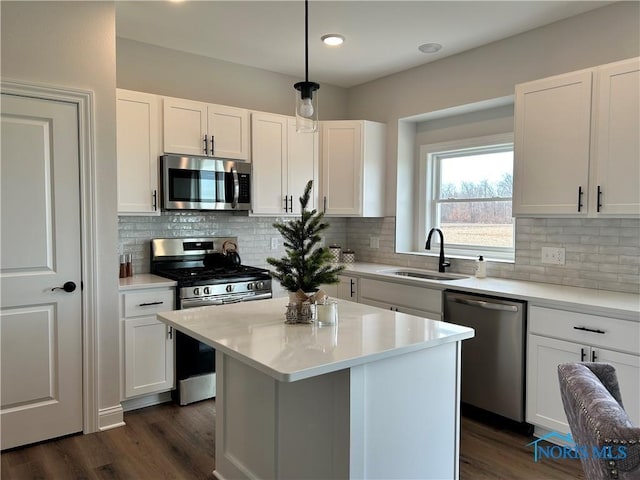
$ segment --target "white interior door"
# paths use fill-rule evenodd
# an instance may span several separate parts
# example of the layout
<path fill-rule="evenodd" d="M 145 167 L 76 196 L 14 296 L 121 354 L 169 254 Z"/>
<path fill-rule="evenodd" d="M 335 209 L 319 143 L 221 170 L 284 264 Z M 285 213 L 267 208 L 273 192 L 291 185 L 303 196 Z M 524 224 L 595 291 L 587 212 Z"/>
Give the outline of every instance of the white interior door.
<path fill-rule="evenodd" d="M 1 208 L 0 285 L 2 293 L 0 308 L 1 386 L 0 403 L 1 449 L 9 448 L 83 430 L 82 378 L 80 190 L 78 116 L 76 104 L 3 94 L 1 114 L 0 198 Z M 75 291 L 51 290 L 73 281 L 76 286 Z"/>

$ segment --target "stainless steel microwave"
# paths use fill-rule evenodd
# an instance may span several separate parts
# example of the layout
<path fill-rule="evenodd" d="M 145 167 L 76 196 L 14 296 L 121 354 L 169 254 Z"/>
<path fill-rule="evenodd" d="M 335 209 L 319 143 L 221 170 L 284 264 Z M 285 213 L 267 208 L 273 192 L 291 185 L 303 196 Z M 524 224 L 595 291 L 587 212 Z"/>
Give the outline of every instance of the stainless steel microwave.
<path fill-rule="evenodd" d="M 163 155 L 161 161 L 162 206 L 164 210 L 249 210 L 251 206 L 251 164 L 245 162 L 174 155 Z"/>

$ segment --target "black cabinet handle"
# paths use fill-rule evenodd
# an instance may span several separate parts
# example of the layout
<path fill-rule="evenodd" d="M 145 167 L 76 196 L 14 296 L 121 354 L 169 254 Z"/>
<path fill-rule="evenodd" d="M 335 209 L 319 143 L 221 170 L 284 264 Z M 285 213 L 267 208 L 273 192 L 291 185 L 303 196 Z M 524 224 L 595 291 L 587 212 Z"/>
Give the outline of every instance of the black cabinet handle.
<path fill-rule="evenodd" d="M 215 155 L 214 154 L 214 137 L 215 136 L 211 135 L 211 156 Z"/>
<path fill-rule="evenodd" d="M 173 327 L 169 326 L 168 325 L 167 330 L 168 339 L 173 339 Z"/>
<path fill-rule="evenodd" d="M 584 361 L 586 357 L 586 352 L 584 348 L 581 348 L 581 361 Z"/>
<path fill-rule="evenodd" d="M 294 213 L 293 212 L 293 197 L 292 195 L 288 198 L 290 198 L 290 212 Z"/>
<path fill-rule="evenodd" d="M 591 355 L 591 360 L 592 362 L 596 362 L 598 360 L 598 356 L 597 355 L 596 350 L 592 350 Z"/>
<path fill-rule="evenodd" d="M 139 307 L 147 306 L 160 305 L 164 303 L 163 301 L 155 301 L 157 302 L 142 303 L 137 306 L 141 306 Z"/>
<path fill-rule="evenodd" d="M 207 155 L 208 155 L 208 143 L 207 136 L 205 133 L 204 138 L 204 154 Z"/>
<path fill-rule="evenodd" d="M 602 205 L 602 190 L 600 185 L 598 185 L 597 188 L 597 212 L 600 212 Z"/>
<path fill-rule="evenodd" d="M 323 203 L 323 212 L 326 213 L 327 209 L 327 198 L 328 197 L 324 196 Z"/>
<path fill-rule="evenodd" d="M 578 212 L 581 212 L 581 209 L 583 205 L 582 202 L 583 191 L 581 186 L 579 186 L 578 191 Z"/>
<path fill-rule="evenodd" d="M 350 297 L 353 298 L 355 293 L 354 290 L 355 283 L 353 279 L 351 279 L 350 282 Z"/>
<path fill-rule="evenodd" d="M 285 212 L 288 212 L 288 198 L 286 195 L 284 198 L 285 202 L 284 200 L 284 208 Z"/>
<path fill-rule="evenodd" d="M 158 190 L 154 189 L 152 194 L 153 204 L 152 202 L 153 210 L 156 211 L 157 211 L 157 191 Z"/>
<path fill-rule="evenodd" d="M 574 326 L 573 328 L 577 330 L 584 331 L 588 332 L 601 334 L 605 334 L 607 332 L 597 329 L 592 329 L 580 326 Z"/>

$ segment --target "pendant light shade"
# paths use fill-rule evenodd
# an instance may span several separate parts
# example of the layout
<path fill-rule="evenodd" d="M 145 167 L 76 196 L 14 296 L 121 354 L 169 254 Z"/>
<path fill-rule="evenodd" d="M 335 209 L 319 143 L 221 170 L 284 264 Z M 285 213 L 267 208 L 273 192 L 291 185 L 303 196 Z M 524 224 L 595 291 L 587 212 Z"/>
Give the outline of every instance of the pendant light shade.
<path fill-rule="evenodd" d="M 317 92 L 321 86 L 317 83 L 308 80 L 308 0 L 305 0 L 305 81 L 294 84 L 296 99 L 296 105 L 295 109 L 296 117 L 296 131 L 305 133 L 310 132 L 316 132 L 318 129 L 318 96 Z"/>

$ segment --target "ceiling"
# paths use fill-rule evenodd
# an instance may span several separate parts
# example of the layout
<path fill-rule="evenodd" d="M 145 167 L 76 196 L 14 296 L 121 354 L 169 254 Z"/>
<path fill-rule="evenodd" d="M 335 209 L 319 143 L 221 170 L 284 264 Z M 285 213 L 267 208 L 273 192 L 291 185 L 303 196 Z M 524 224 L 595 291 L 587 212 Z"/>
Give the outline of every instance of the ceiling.
<path fill-rule="evenodd" d="M 360 0 L 339 1 L 318 0 L 309 2 L 309 80 L 344 87 L 350 87 L 474 48 L 612 3 L 603 1 L 371 1 Z M 276 72 L 302 79 L 304 75 L 304 1 L 187 1 L 183 2 L 116 1 L 116 36 Z M 326 33 L 340 33 L 347 39 L 341 47 L 325 47 L 319 38 Z M 432 42 L 440 43 L 444 46 L 438 53 L 427 55 L 418 50 L 419 45 Z"/>

